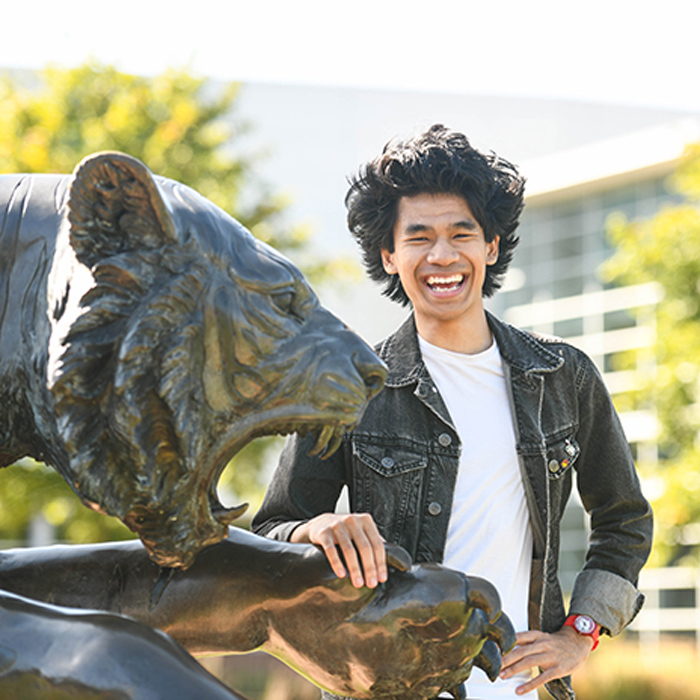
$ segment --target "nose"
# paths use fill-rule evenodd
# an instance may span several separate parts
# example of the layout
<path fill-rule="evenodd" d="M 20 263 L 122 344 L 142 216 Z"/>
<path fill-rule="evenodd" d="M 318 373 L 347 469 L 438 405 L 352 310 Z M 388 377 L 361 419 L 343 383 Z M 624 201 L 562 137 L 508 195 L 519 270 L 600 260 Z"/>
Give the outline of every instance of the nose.
<path fill-rule="evenodd" d="M 365 385 L 368 400 L 377 395 L 383 387 L 387 374 L 387 367 L 369 348 L 365 349 L 361 349 L 353 353 L 352 358 L 353 365 L 355 366 L 363 380 Z"/>
<path fill-rule="evenodd" d="M 427 261 L 432 264 L 441 265 L 448 265 L 457 261 L 459 256 L 458 252 L 452 244 L 451 240 L 443 237 L 438 237 L 436 239 L 428 252 Z"/>

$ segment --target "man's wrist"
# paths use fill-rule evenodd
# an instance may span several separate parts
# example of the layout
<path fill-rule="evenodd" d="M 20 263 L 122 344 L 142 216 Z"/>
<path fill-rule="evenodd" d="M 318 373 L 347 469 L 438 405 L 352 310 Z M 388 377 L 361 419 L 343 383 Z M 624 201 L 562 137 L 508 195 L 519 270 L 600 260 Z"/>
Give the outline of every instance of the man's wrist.
<path fill-rule="evenodd" d="M 599 643 L 600 627 L 590 616 L 582 614 L 571 614 L 564 623 L 564 626 L 570 627 L 582 637 L 586 637 L 590 639 L 592 643 L 591 651 L 595 650 Z"/>

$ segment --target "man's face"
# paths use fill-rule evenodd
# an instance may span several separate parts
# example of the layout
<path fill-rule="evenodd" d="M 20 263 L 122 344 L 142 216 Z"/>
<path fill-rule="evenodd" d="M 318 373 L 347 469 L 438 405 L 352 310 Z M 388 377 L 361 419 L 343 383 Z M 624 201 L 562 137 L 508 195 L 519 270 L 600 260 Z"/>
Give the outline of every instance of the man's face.
<path fill-rule="evenodd" d="M 424 322 L 440 324 L 465 321 L 483 314 L 482 290 L 487 266 L 496 263 L 498 255 L 498 236 L 490 243 L 485 241 L 484 233 L 466 201 L 457 195 L 447 194 L 422 194 L 403 198 L 399 202 L 397 219 L 394 230 L 394 251 L 382 250 L 382 262 L 387 274 L 398 274 L 404 289 L 413 305 L 418 327 Z"/>

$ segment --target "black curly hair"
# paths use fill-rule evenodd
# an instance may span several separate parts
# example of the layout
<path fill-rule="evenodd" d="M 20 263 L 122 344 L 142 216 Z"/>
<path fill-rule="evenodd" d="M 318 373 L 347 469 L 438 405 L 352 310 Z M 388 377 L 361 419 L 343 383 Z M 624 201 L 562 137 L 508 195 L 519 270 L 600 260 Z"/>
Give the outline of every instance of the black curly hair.
<path fill-rule="evenodd" d="M 348 227 L 362 249 L 364 263 L 370 278 L 383 284 L 383 294 L 405 306 L 411 303 L 397 275 L 389 275 L 383 268 L 380 250 L 394 251 L 394 231 L 400 198 L 426 194 L 456 194 L 465 200 L 483 230 L 487 243 L 499 236 L 499 253 L 497 263 L 487 267 L 482 294 L 490 297 L 501 285 L 519 239 L 515 233 L 523 207 L 524 179 L 512 164 L 493 153 L 482 154 L 471 146 L 467 137 L 436 123 L 423 133 L 404 141 L 391 141 L 385 146 L 381 155 L 362 166 L 357 174 L 349 179 L 350 187 L 345 200 L 348 211 Z"/>

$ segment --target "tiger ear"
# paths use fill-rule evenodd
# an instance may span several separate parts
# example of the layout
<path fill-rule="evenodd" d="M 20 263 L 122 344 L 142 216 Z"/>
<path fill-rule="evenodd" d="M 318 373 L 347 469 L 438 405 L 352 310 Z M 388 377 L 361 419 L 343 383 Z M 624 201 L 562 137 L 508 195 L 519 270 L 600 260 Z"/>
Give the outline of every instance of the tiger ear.
<path fill-rule="evenodd" d="M 154 249 L 176 240 L 176 227 L 162 195 L 149 169 L 140 161 L 123 153 L 113 152 L 103 152 L 86 157 L 75 169 L 71 183 L 68 201 L 68 216 L 70 224 L 70 241 L 80 262 L 90 267 L 103 259 L 121 252 L 146 248 Z"/>

